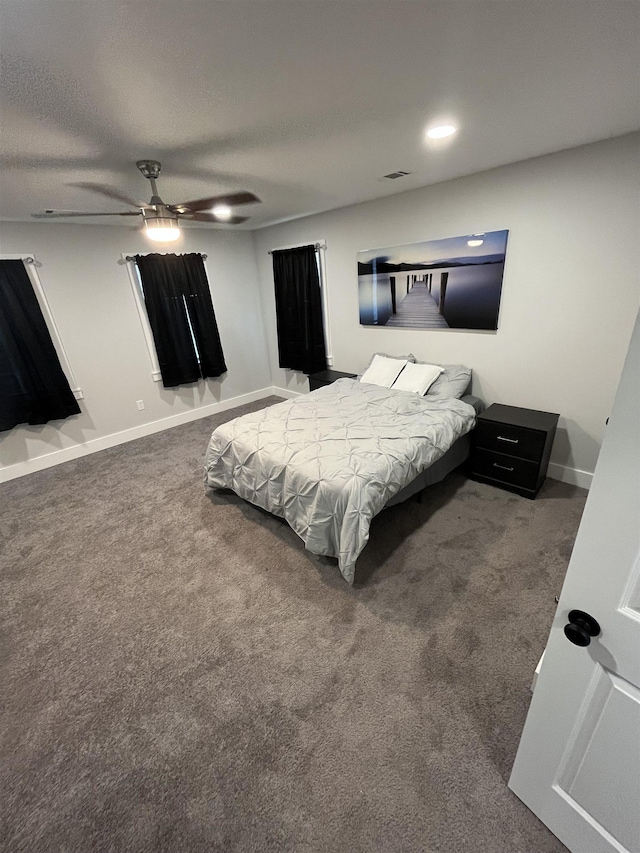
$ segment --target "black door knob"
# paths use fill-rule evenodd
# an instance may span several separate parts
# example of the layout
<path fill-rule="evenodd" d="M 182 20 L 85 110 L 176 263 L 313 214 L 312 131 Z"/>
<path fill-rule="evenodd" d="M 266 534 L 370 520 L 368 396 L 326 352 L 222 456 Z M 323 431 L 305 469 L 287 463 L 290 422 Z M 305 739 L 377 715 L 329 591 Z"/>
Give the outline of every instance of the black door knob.
<path fill-rule="evenodd" d="M 601 631 L 599 624 L 591 615 L 579 610 L 573 610 L 568 613 L 569 622 L 564 628 L 565 635 L 570 641 L 576 645 L 584 647 L 588 646 L 591 642 L 591 638 L 599 635 Z"/>

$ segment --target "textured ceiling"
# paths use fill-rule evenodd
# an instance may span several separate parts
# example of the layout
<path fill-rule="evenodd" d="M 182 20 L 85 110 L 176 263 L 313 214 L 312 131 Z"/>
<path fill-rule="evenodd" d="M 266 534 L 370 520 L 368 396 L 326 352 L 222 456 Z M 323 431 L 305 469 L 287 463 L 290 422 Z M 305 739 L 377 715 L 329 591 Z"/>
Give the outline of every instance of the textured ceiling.
<path fill-rule="evenodd" d="M 92 211 L 121 209 L 120 204 L 67 185 L 79 181 L 107 182 L 134 197 L 148 196 L 148 184 L 134 166 L 138 158 L 161 160 L 160 193 L 168 203 L 240 188 L 255 192 L 265 203 L 241 210 L 251 216 L 247 229 L 421 186 L 640 128 L 640 5 L 634 0 L 583 0 L 528 2 L 471 0 L 440 2 L 326 0 L 283 2 L 236 0 L 121 2 L 89 0 L 0 0 L 2 61 L 0 218 L 22 220 L 47 207 Z M 445 118 L 455 118 L 461 132 L 451 140 L 425 144 L 424 127 Z M 413 173 L 396 181 L 383 180 L 382 175 L 400 169 Z"/>

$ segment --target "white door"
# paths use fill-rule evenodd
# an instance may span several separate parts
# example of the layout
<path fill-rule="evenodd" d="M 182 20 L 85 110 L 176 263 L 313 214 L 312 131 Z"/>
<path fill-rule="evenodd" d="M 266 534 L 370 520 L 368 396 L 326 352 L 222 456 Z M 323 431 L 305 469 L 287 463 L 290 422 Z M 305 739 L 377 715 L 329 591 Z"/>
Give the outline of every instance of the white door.
<path fill-rule="evenodd" d="M 508 785 L 573 853 L 610 853 L 614 851 L 640 852 L 640 318 L 639 314 L 581 522 L 543 662 Z M 572 639 L 589 645 L 577 646 L 564 633 L 572 610 L 581 610 L 596 620 L 602 631 L 592 640 L 587 619 L 573 618 Z"/>

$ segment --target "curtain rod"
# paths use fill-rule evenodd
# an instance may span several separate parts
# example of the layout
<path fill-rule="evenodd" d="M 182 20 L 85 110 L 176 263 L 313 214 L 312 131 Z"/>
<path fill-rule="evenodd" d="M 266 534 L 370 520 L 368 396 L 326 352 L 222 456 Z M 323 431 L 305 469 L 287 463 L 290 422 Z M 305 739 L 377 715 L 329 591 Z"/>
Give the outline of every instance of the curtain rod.
<path fill-rule="evenodd" d="M 312 244 L 299 244 L 295 246 L 286 247 L 282 249 L 277 249 L 269 250 L 268 254 L 272 255 L 276 251 L 284 251 L 288 249 L 296 248 L 300 248 L 304 245 L 313 245 L 316 251 L 322 249 L 326 250 L 326 243 L 316 243 Z"/>
<path fill-rule="evenodd" d="M 127 255 L 124 259 L 128 262 L 135 262 L 136 258 L 136 256 Z M 200 255 L 205 261 L 208 257 L 208 255 L 204 253 L 194 253 L 196 254 L 200 254 Z"/>

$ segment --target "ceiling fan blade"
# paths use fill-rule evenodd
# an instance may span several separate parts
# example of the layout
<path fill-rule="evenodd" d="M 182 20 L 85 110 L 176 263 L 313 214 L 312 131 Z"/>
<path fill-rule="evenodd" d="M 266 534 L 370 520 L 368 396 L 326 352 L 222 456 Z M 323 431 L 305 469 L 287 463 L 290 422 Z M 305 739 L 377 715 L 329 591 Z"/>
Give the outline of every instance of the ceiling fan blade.
<path fill-rule="evenodd" d="M 223 219 L 217 217 L 210 213 L 197 212 L 192 214 L 179 214 L 180 219 L 181 219 L 227 225 L 226 224 L 234 225 L 240 224 L 248 220 L 250 217 L 233 216 Z"/>
<path fill-rule="evenodd" d="M 30 214 L 34 218 L 43 218 L 45 219 L 61 217 L 84 217 L 107 216 L 140 216 L 140 211 L 107 212 L 98 212 L 96 213 L 75 211 L 55 210 L 47 210 L 40 213 Z"/>
<path fill-rule="evenodd" d="M 251 203 L 261 203 L 261 200 L 251 192 L 239 192 L 229 194 L 199 199 L 182 203 L 168 205 L 169 209 L 176 212 L 183 213 L 189 212 L 193 213 L 205 210 L 210 209 L 217 205 L 225 205 L 231 207 Z"/>
<path fill-rule="evenodd" d="M 150 206 L 149 203 L 133 199 L 121 192 L 107 185 L 90 182 L 78 182 L 69 184 L 68 186 L 78 187 L 122 202 L 128 205 L 139 208 L 145 208 Z"/>

